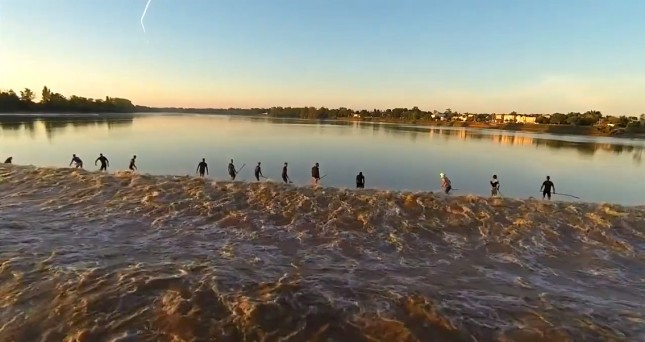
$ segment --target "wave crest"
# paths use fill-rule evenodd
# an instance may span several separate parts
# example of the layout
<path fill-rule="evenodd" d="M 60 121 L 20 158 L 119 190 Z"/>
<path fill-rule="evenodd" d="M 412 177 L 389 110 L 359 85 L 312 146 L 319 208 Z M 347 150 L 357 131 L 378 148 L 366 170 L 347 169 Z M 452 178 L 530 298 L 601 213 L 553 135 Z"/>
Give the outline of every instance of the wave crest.
<path fill-rule="evenodd" d="M 22 341 L 206 341 L 210 340 L 307 341 L 498 341 L 639 340 L 645 338 L 642 290 L 645 208 L 605 204 L 548 202 L 467 196 L 449 197 L 428 193 L 299 188 L 281 184 L 222 182 L 187 177 L 92 173 L 81 170 L 39 168 L 2 165 L 0 169 L 0 339 Z"/>

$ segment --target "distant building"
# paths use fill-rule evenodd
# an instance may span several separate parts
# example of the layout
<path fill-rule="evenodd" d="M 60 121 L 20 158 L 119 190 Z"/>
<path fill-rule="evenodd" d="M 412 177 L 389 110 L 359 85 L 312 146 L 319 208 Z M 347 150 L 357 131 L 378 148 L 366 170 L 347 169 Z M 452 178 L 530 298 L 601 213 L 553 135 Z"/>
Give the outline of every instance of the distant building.
<path fill-rule="evenodd" d="M 444 121 L 448 118 L 447 117 L 445 113 L 436 113 L 432 115 L 432 119 Z"/>
<path fill-rule="evenodd" d="M 520 123 L 531 124 L 535 123 L 536 121 L 536 116 L 530 115 L 517 115 L 516 118 L 516 122 Z"/>

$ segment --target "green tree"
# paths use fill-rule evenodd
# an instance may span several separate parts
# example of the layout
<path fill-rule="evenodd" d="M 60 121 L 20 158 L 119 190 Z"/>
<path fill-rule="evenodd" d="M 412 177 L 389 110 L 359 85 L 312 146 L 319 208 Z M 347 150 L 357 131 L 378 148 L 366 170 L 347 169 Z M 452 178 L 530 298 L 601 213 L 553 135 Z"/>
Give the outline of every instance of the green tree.
<path fill-rule="evenodd" d="M 543 115 L 541 115 L 536 118 L 536 123 L 541 124 L 550 124 L 550 118 L 547 117 Z"/>
<path fill-rule="evenodd" d="M 51 98 L 51 91 L 48 87 L 44 86 L 41 93 L 41 103 L 45 104 L 49 102 Z"/>
<path fill-rule="evenodd" d="M 35 99 L 35 95 L 32 90 L 28 89 L 30 88 L 25 88 L 24 90 L 20 92 L 20 100 L 26 103 L 31 103 Z"/>
<path fill-rule="evenodd" d="M 555 113 L 551 115 L 550 120 L 550 124 L 565 124 L 567 120 L 567 115 L 560 113 Z"/>
<path fill-rule="evenodd" d="M 13 90 L 10 90 L 5 92 L 0 91 L 0 112 L 10 112 L 14 111 L 21 110 L 23 106 L 19 98 Z"/>

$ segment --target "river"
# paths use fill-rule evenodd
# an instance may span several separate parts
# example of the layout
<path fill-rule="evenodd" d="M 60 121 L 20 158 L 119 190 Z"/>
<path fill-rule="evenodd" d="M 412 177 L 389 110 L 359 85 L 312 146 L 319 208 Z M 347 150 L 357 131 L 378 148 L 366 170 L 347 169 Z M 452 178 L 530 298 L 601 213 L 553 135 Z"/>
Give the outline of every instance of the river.
<path fill-rule="evenodd" d="M 539 189 L 546 176 L 550 175 L 559 193 L 574 195 L 586 202 L 608 202 L 629 205 L 643 204 L 645 200 L 642 157 L 645 141 L 636 139 L 540 134 L 473 129 L 425 127 L 421 126 L 348 122 L 317 122 L 257 117 L 175 114 L 139 114 L 131 116 L 111 115 L 50 115 L 45 118 L 9 115 L 0 116 L 0 159 L 13 155 L 15 164 L 62 167 L 68 166 L 73 152 L 84 160 L 87 169 L 95 170 L 94 161 L 101 152 L 111 161 L 110 171 L 125 170 L 131 157 L 136 154 L 140 172 L 156 175 L 181 175 L 194 174 L 197 163 L 204 157 L 209 164 L 210 178 L 227 180 L 227 162 L 233 158 L 238 169 L 246 163 L 237 180 L 253 181 L 253 168 L 261 161 L 263 173 L 271 181 L 279 181 L 283 163 L 288 161 L 290 176 L 296 185 L 308 185 L 311 166 L 316 162 L 320 163 L 324 186 L 353 187 L 356 174 L 363 171 L 368 188 L 393 190 L 436 191 L 440 189 L 439 173 L 446 173 L 456 189 L 455 195 L 471 194 L 488 195 L 491 175 L 498 174 L 503 196 L 517 198 L 540 197 Z M 572 197 L 555 196 L 557 200 L 576 200 Z"/>
<path fill-rule="evenodd" d="M 0 165 L 0 341 L 84 342 L 331 341 L 463 342 L 488 341 L 645 341 L 644 230 L 645 205 L 626 206 L 609 203 L 579 203 L 509 198 L 535 195 L 545 174 L 552 176 L 559 191 L 572 193 L 586 200 L 642 204 L 641 141 L 335 122 L 322 123 L 242 117 L 175 115 L 124 116 L 9 117 L 1 120 L 0 153 L 14 156 L 17 165 Z M 454 181 L 457 194 L 487 194 L 490 174 L 500 175 L 504 197 L 447 196 L 417 191 L 438 189 L 438 172 L 446 172 Z M 283 162 L 288 160 L 297 187 L 270 181 L 252 182 L 252 166 L 261 160 L 266 176 L 278 180 Z M 317 161 L 326 175 L 322 189 L 307 186 L 310 166 Z M 246 163 L 241 182 L 224 181 L 229 158 L 235 158 L 238 167 Z M 211 179 L 191 178 L 201 157 L 210 163 Z M 111 160 L 110 173 L 98 173 L 92 161 L 102 152 Z M 368 190 L 349 191 L 357 171 L 366 173 Z M 73 152 L 84 159 L 88 170 L 65 169 Z M 137 155 L 141 174 L 124 172 L 133 153 Z"/>

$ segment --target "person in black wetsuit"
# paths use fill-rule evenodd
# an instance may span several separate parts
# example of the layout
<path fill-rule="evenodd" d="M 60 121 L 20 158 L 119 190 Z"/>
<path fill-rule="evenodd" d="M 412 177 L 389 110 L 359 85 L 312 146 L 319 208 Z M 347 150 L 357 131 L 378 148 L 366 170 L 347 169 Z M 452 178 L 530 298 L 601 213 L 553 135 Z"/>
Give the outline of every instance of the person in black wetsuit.
<path fill-rule="evenodd" d="M 493 175 L 493 179 L 490 182 L 491 188 L 492 186 L 491 193 L 491 194 L 493 197 L 498 196 L 499 191 L 500 187 L 500 184 L 497 178 L 497 175 Z"/>
<path fill-rule="evenodd" d="M 83 168 L 83 163 L 81 159 L 74 154 L 73 153 L 73 157 L 69 165 L 70 167 L 73 163 L 75 164 L 75 168 Z"/>
<path fill-rule="evenodd" d="M 287 184 L 291 182 L 291 181 L 288 175 L 288 164 L 289 163 L 285 162 L 282 171 L 282 178 L 284 182 L 285 183 Z"/>
<path fill-rule="evenodd" d="M 255 168 L 255 176 L 258 182 L 259 180 L 260 182 L 260 177 L 265 178 L 262 173 L 261 170 L 261 162 L 258 162 L 257 166 Z"/>
<path fill-rule="evenodd" d="M 107 167 L 109 166 L 109 162 L 107 158 L 102 155 L 104 154 L 100 153 L 100 155 L 95 161 L 95 166 L 98 164 L 96 163 L 100 161 L 101 163 L 100 171 L 107 171 Z"/>
<path fill-rule="evenodd" d="M 550 180 L 550 176 L 547 176 L 541 187 L 541 190 L 543 194 L 543 198 L 544 200 L 547 196 L 549 201 L 551 198 L 552 190 L 554 194 L 555 192 L 555 187 L 554 183 Z"/>
<path fill-rule="evenodd" d="M 198 172 L 200 177 L 204 177 L 205 174 L 208 175 L 208 166 L 206 162 L 204 157 L 201 162 L 198 164 L 197 168 L 197 172 Z"/>
<path fill-rule="evenodd" d="M 12 161 L 13 157 L 9 156 L 11 157 L 9 157 L 3 162 L 6 164 L 12 164 Z"/>
<path fill-rule="evenodd" d="M 364 188 L 365 184 L 365 178 L 362 173 L 363 172 L 359 172 L 359 173 L 356 177 L 356 187 L 361 189 Z"/>
<path fill-rule="evenodd" d="M 136 155 L 134 155 L 130 162 L 129 166 L 129 170 L 133 172 L 136 170 L 137 170 L 136 161 Z"/>
<path fill-rule="evenodd" d="M 319 163 L 314 163 L 316 164 L 312 167 L 311 174 L 311 175 L 313 179 L 313 184 L 316 186 L 321 178 L 320 176 Z"/>
<path fill-rule="evenodd" d="M 229 164 L 228 165 L 228 170 L 229 176 L 230 176 L 232 181 L 234 181 L 236 177 L 237 173 L 237 172 L 234 165 L 233 160 L 234 159 L 231 159 Z"/>

